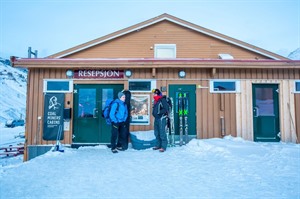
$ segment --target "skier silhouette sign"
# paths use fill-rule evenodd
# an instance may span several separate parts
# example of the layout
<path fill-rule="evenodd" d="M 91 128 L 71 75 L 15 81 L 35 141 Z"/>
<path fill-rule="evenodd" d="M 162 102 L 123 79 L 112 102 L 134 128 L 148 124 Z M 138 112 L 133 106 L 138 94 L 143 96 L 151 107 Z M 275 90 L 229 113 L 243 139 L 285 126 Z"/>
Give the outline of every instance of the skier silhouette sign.
<path fill-rule="evenodd" d="M 44 103 L 44 122 L 43 139 L 46 140 L 56 140 L 60 125 L 63 126 L 63 120 L 64 100 L 64 94 L 62 93 L 47 93 L 45 94 Z M 62 133 L 59 139 L 63 139 L 63 133 Z"/>

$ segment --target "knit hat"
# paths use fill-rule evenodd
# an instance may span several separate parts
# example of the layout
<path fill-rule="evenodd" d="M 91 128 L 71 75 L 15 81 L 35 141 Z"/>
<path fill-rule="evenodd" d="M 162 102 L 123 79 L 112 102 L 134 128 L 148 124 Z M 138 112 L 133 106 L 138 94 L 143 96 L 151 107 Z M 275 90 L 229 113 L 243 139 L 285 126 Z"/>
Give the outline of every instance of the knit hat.
<path fill-rule="evenodd" d="M 158 89 L 154 89 L 153 88 L 152 93 L 156 94 L 160 96 L 162 95 L 161 91 Z"/>
<path fill-rule="evenodd" d="M 125 95 L 123 92 L 119 92 L 118 95 L 119 100 L 122 96 L 126 96 Z"/>

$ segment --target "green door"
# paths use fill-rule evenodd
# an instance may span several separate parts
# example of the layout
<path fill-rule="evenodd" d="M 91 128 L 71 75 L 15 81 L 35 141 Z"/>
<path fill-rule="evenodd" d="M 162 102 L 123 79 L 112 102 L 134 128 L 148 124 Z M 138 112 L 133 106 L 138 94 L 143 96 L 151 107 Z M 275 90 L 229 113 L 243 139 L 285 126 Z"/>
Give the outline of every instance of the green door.
<path fill-rule="evenodd" d="M 169 97 L 172 97 L 174 102 L 174 117 L 175 135 L 179 135 L 179 114 L 178 103 L 179 95 L 181 94 L 183 98 L 184 94 L 188 100 L 188 108 L 187 112 L 185 111 L 187 114 L 188 120 L 187 118 L 188 124 L 188 133 L 189 137 L 195 137 L 196 135 L 196 85 L 169 85 Z M 183 127 L 183 131 L 184 133 L 184 129 Z"/>
<path fill-rule="evenodd" d="M 253 84 L 252 88 L 253 96 L 253 121 L 254 137 L 254 141 L 276 142 L 280 141 L 279 113 L 279 109 L 278 86 L 277 84 Z"/>
<path fill-rule="evenodd" d="M 112 98 L 117 98 L 117 93 L 123 90 L 124 86 L 119 84 L 106 85 L 98 84 L 89 85 L 85 84 L 74 84 L 74 110 L 73 125 L 73 144 L 86 145 L 91 144 L 110 143 L 110 134 L 111 126 L 107 125 L 104 118 L 101 116 L 106 100 Z"/>

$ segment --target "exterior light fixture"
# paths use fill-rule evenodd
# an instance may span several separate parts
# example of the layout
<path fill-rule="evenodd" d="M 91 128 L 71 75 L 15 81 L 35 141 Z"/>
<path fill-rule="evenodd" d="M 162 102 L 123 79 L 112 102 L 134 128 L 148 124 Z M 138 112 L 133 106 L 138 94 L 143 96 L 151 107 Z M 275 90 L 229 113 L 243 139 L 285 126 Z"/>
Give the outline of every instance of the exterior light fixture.
<path fill-rule="evenodd" d="M 180 72 L 179 70 L 178 76 L 181 78 L 185 78 L 186 74 L 186 72 L 182 70 Z"/>
<path fill-rule="evenodd" d="M 72 70 L 67 70 L 66 72 L 66 76 L 69 78 L 73 78 L 74 73 L 73 72 Z"/>
<path fill-rule="evenodd" d="M 130 77 L 132 76 L 132 71 L 128 69 L 128 70 L 125 71 L 125 76 L 129 78 Z"/>

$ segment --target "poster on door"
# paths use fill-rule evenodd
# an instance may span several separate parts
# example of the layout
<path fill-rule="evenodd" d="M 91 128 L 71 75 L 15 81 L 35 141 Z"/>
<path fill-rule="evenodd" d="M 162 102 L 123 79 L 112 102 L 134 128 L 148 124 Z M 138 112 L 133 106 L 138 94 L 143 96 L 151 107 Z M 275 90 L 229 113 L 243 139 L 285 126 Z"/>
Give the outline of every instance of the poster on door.
<path fill-rule="evenodd" d="M 63 121 L 64 101 L 64 93 L 47 93 L 45 94 L 44 103 L 44 122 L 43 139 L 46 140 L 58 140 L 56 139 L 62 140 L 64 136 L 62 132 L 58 132 L 63 129 L 63 125 L 64 119 Z M 59 139 L 57 136 L 60 134 L 60 135 Z"/>
<path fill-rule="evenodd" d="M 133 94 L 131 97 L 131 125 L 149 125 L 150 123 L 150 95 L 145 95 Z"/>

